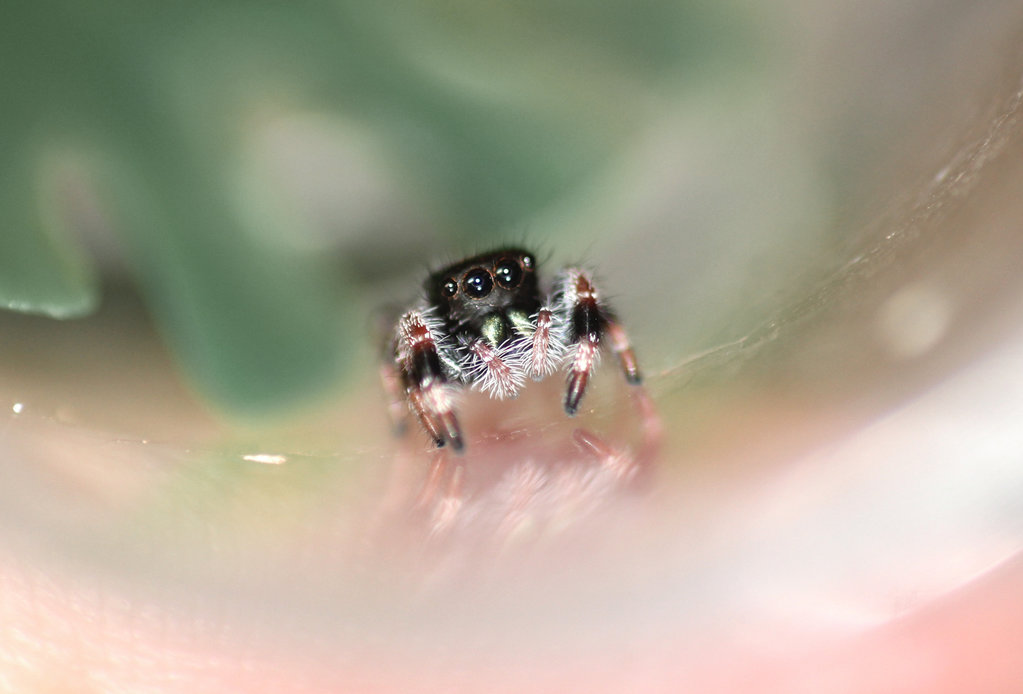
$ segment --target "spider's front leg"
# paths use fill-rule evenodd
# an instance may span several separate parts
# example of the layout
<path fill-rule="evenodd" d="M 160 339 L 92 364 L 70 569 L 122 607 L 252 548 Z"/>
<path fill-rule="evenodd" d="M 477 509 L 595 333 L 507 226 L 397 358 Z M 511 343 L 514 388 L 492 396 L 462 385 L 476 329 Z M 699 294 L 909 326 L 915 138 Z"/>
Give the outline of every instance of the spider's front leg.
<path fill-rule="evenodd" d="M 524 339 L 513 339 L 496 348 L 479 338 L 465 341 L 465 348 L 470 357 L 467 369 L 476 388 L 498 399 L 503 399 L 516 396 L 523 385 L 525 370 L 522 365 L 523 355 L 528 353 L 529 343 Z"/>
<path fill-rule="evenodd" d="M 558 321 L 554 310 L 545 304 L 532 318 L 528 370 L 534 380 L 538 381 L 553 373 L 557 370 L 564 358 L 566 347 L 564 336 L 563 323 Z"/>
<path fill-rule="evenodd" d="M 404 384 L 410 408 L 439 448 L 449 443 L 456 452 L 462 451 L 464 444 L 459 425 L 453 410 L 452 386 L 443 370 L 438 327 L 420 311 L 413 310 L 403 315 L 398 324 L 395 353 L 399 371 Z"/>
<path fill-rule="evenodd" d="M 619 360 L 623 373 L 630 384 L 636 385 L 642 382 L 636 357 L 624 330 L 615 319 L 605 302 L 601 301 L 598 291 L 589 275 L 583 270 L 571 268 L 561 273 L 557 279 L 554 293 L 558 316 L 565 325 L 566 339 L 570 349 L 569 356 L 570 369 L 564 403 L 565 412 L 571 416 L 576 413 L 589 381 L 591 375 L 599 360 L 600 349 L 606 337 Z"/>

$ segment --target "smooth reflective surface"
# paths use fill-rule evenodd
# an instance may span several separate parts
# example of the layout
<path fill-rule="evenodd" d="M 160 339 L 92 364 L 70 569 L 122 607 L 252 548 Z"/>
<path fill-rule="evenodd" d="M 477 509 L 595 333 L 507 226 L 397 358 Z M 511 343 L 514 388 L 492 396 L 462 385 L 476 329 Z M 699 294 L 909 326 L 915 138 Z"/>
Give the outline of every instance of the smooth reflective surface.
<path fill-rule="evenodd" d="M 1020 422 L 1023 411 L 1023 325 L 1020 90 L 1023 66 L 1004 56 L 968 116 L 945 122 L 944 136 L 891 173 L 886 205 L 854 207 L 835 246 L 814 252 L 815 272 L 793 277 L 786 296 L 766 297 L 734 280 L 740 269 L 701 293 L 680 279 L 685 263 L 722 267 L 722 256 L 670 245 L 677 228 L 646 220 L 626 235 L 604 237 L 593 254 L 615 289 L 645 370 L 647 399 L 628 389 L 606 362 L 578 419 L 560 413 L 561 382 L 552 378 L 504 404 L 468 393 L 462 402 L 469 451 L 461 459 L 435 454 L 416 431 L 392 437 L 368 344 L 364 376 L 334 399 L 284 420 L 227 424 L 196 403 L 138 304 L 114 291 L 97 317 L 68 325 L 3 315 L 0 375 L 0 515 L 0 686 L 9 691 L 735 691 L 1009 691 L 1021 680 L 1023 505 Z M 981 23 L 973 28 L 974 45 L 1000 33 Z M 703 306 L 694 324 L 724 328 L 697 332 L 683 308 Z M 872 81 L 854 70 L 848 82 Z"/>

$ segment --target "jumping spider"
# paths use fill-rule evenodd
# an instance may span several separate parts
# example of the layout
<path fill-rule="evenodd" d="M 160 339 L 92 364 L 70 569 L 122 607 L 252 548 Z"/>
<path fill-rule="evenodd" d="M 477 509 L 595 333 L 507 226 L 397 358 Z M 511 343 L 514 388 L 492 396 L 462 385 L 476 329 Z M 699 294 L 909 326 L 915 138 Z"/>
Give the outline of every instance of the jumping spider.
<path fill-rule="evenodd" d="M 641 379 L 636 359 L 626 335 L 586 271 L 572 266 L 556 274 L 550 292 L 541 294 L 534 254 L 520 248 L 505 248 L 465 259 L 431 274 L 424 283 L 425 299 L 400 317 L 387 345 L 382 373 L 391 401 L 391 413 L 397 422 L 403 421 L 404 401 L 439 448 L 448 443 L 458 452 L 465 447 L 453 406 L 453 394 L 467 385 L 500 399 L 516 396 L 529 376 L 538 381 L 565 366 L 569 370 L 563 407 L 568 415 L 575 415 L 606 340 L 618 358 L 628 383 L 639 384 Z"/>

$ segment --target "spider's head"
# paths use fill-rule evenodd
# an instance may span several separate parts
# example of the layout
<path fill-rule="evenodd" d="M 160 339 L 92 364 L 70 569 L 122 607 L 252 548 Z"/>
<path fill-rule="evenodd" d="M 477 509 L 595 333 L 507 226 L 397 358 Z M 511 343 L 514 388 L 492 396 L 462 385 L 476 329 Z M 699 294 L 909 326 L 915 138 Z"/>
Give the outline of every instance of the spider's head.
<path fill-rule="evenodd" d="M 448 321 L 449 326 L 488 337 L 486 325 L 496 326 L 494 316 L 500 318 L 503 325 L 514 324 L 528 317 L 539 308 L 539 295 L 535 264 L 535 255 L 522 249 L 508 248 L 468 258 L 432 274 L 427 280 L 426 289 L 430 301 Z"/>

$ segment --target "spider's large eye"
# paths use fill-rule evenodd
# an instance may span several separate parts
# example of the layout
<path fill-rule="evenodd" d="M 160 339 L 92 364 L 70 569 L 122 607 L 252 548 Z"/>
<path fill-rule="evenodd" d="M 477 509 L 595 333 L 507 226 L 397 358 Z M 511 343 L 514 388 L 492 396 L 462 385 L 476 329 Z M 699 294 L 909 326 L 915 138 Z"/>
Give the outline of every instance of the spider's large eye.
<path fill-rule="evenodd" d="M 442 285 L 441 290 L 442 295 L 446 298 L 450 298 L 456 295 L 458 290 L 458 285 L 456 280 L 449 278 L 444 281 Z"/>
<path fill-rule="evenodd" d="M 512 289 L 518 286 L 521 282 L 523 273 L 519 265 L 514 260 L 508 259 L 504 259 L 497 264 L 494 275 L 497 282 L 500 286 L 506 289 Z"/>
<path fill-rule="evenodd" d="M 463 279 L 462 283 L 463 289 L 470 298 L 477 299 L 483 298 L 489 294 L 493 287 L 493 281 L 489 273 L 482 269 L 477 268 L 467 273 Z"/>

